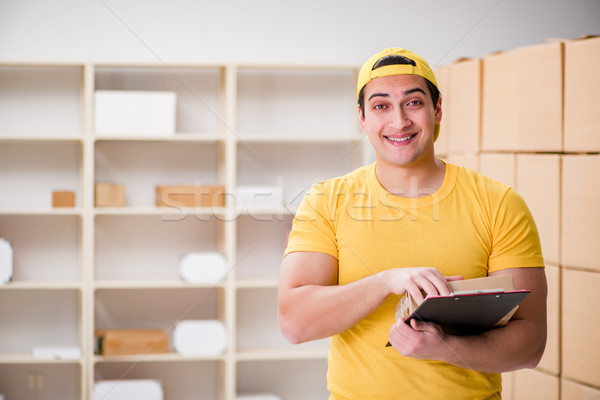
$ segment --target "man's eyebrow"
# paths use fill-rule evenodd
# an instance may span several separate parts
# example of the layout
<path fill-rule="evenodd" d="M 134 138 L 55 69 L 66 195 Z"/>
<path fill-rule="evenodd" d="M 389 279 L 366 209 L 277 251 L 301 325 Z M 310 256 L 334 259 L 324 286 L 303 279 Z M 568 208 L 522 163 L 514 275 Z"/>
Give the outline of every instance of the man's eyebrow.
<path fill-rule="evenodd" d="M 419 88 L 411 88 L 413 89 L 409 89 L 403 92 L 404 95 L 409 95 L 413 93 L 418 92 L 423 93 L 421 94 L 426 95 L 425 91 L 423 89 Z M 368 100 L 370 100 L 375 97 L 389 97 L 389 94 L 385 93 L 373 93 L 373 94 L 369 96 Z"/>

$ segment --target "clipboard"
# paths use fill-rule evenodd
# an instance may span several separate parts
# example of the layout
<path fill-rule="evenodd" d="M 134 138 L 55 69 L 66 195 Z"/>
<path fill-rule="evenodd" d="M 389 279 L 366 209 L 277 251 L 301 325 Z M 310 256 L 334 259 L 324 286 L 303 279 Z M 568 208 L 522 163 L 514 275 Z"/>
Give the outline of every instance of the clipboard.
<path fill-rule="evenodd" d="M 405 321 L 409 324 L 413 318 L 419 321 L 432 322 L 439 324 L 446 334 L 457 335 L 474 335 L 482 333 L 493 328 L 531 292 L 527 290 L 504 291 L 500 289 L 487 289 L 452 293 L 445 296 L 429 296 L 423 301 Z M 387 346 L 391 346 L 388 341 Z"/>

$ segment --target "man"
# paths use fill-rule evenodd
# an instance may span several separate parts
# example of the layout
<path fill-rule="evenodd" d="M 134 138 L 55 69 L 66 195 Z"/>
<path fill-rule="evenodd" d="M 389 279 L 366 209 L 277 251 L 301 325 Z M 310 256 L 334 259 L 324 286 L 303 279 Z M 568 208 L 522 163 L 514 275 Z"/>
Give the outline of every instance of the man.
<path fill-rule="evenodd" d="M 501 397 L 501 372 L 535 367 L 543 354 L 546 337 L 546 281 L 538 234 L 529 210 L 519 195 L 510 188 L 468 169 L 443 162 L 435 157 L 434 146 L 442 116 L 441 101 L 434 74 L 424 59 L 407 50 L 392 47 L 370 58 L 361 69 L 358 79 L 359 121 L 375 151 L 376 162 L 340 177 L 317 183 L 305 197 L 297 212 L 281 269 L 279 296 L 279 321 L 284 336 L 293 344 L 331 336 L 327 378 L 331 400 L 418 399 L 496 399 Z M 507 326 L 472 336 L 450 336 L 434 323 L 395 321 L 394 309 L 400 297 L 408 292 L 419 302 L 427 295 L 449 295 L 448 280 L 475 278 L 511 273 L 516 288 L 532 290 Z M 388 338 L 393 347 L 385 347 Z"/>

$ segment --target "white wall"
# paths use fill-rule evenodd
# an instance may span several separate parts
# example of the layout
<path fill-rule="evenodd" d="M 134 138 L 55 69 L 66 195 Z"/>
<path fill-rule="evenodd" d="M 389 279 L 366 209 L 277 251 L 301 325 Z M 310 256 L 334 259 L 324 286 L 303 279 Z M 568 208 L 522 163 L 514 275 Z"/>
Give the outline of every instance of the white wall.
<path fill-rule="evenodd" d="M 105 61 L 198 62 L 344 64 L 360 65 L 367 57 L 385 47 L 396 46 L 412 49 L 424 56 L 433 66 L 447 64 L 460 57 L 481 57 L 490 52 L 538 43 L 550 38 L 572 38 L 589 33 L 600 33 L 600 1 L 596 0 L 411 0 L 347 1 L 307 0 L 293 2 L 273 0 L 197 0 L 0 0 L 0 61 Z"/>

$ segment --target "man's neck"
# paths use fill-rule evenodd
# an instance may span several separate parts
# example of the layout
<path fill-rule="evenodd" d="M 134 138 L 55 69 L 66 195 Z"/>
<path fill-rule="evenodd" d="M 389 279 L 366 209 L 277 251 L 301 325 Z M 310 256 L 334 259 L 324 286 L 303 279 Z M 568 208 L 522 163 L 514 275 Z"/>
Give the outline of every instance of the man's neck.
<path fill-rule="evenodd" d="M 376 168 L 376 176 L 381 185 L 389 192 L 400 197 L 411 198 L 418 198 L 431 195 L 437 191 L 443 184 L 445 175 L 445 163 L 439 160 L 434 158 L 431 162 L 424 165 L 400 167 L 384 163 L 377 163 Z"/>

